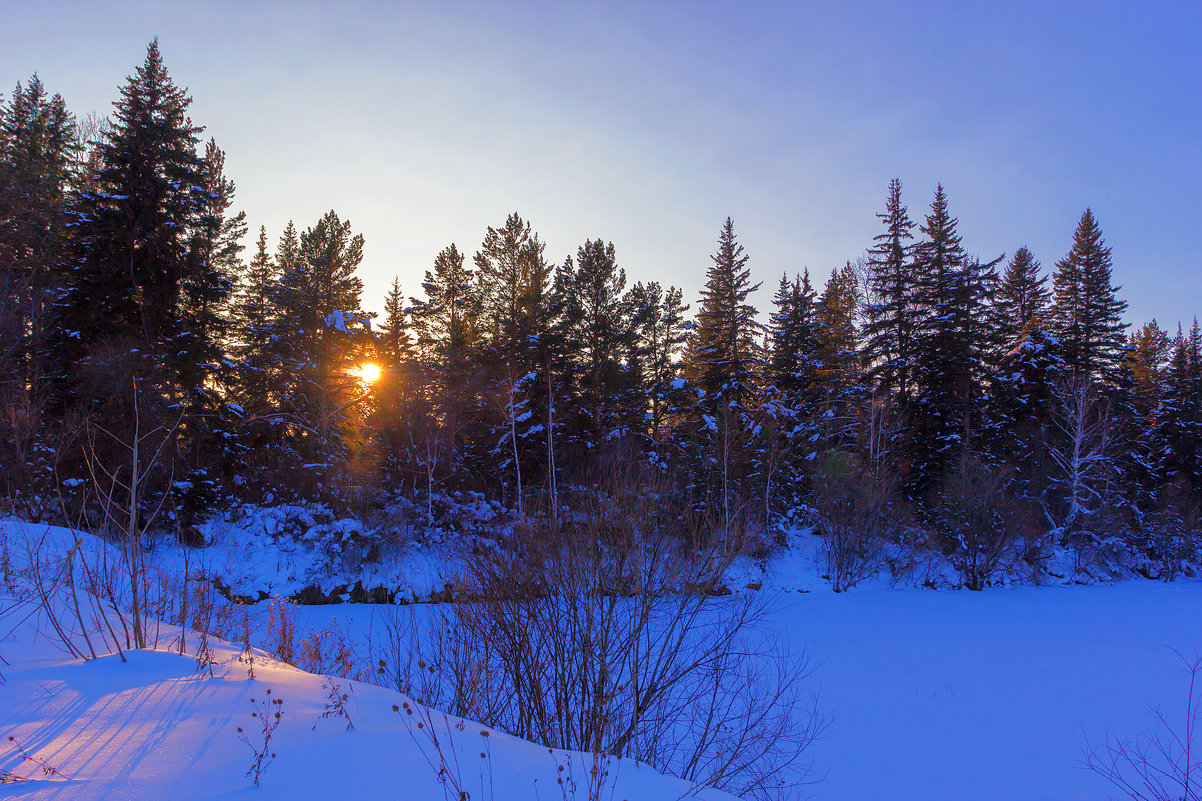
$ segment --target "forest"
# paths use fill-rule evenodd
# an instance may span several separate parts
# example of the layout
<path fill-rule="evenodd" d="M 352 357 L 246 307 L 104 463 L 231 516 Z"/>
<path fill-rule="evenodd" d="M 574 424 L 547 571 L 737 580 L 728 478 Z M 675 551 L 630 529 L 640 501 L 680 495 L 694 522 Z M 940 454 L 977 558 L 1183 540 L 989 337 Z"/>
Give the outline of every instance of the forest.
<path fill-rule="evenodd" d="M 106 116 L 78 117 L 35 76 L 17 84 L 0 109 L 0 483 L 6 507 L 27 519 L 126 528 L 135 518 L 175 532 L 181 543 L 203 544 L 196 526 L 223 505 L 315 501 L 362 516 L 401 501 L 415 525 L 446 523 L 463 503 L 483 498 L 532 526 L 560 532 L 595 498 L 651 490 L 690 536 L 755 553 L 776 548 L 787 525 L 814 524 L 829 541 L 836 590 L 852 586 L 885 545 L 943 554 L 971 589 L 987 586 L 1008 561 L 1039 567 L 1053 548 L 1068 547 L 1083 559 L 1124 557 L 1149 576 L 1172 579 L 1197 555 L 1202 477 L 1202 335 L 1197 322 L 1130 326 L 1099 220 L 1086 208 L 1067 252 L 1048 271 L 1027 247 L 979 258 L 962 242 L 947 192 L 939 185 L 924 210 L 911 214 L 898 179 L 887 185 L 877 234 L 862 255 L 832 268 L 821 288 L 808 271 L 782 276 L 766 314 L 749 302 L 759 285 L 730 218 L 721 225 L 700 298 L 686 300 L 679 288 L 628 279 L 612 241 L 590 239 L 561 262 L 551 261 L 532 223 L 516 213 L 486 230 L 475 253 L 451 243 L 438 253 L 412 297 L 395 281 L 378 316 L 365 310 L 358 267 L 366 242 L 336 210 L 277 232 L 251 232 L 218 144 L 189 115 L 191 98 L 170 76 L 155 41 Z"/>

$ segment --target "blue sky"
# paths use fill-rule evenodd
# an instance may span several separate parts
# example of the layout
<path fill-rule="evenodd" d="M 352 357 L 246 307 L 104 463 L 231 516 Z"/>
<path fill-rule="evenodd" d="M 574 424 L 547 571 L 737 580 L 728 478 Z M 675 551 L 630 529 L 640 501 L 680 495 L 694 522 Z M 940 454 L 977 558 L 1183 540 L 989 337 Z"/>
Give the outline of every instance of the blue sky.
<path fill-rule="evenodd" d="M 900 177 L 912 217 L 924 214 L 937 181 L 945 185 L 967 249 L 989 259 L 1027 244 L 1048 270 L 1068 251 L 1076 221 L 1088 205 L 1102 224 L 1134 323 L 1155 317 L 1169 327 L 1202 311 L 1202 54 L 1202 2 L 707 3 L 24 3 L 6 10 L 0 23 L 0 86 L 6 90 L 35 71 L 80 114 L 106 110 L 156 34 L 173 77 L 193 93 L 193 117 L 227 152 L 227 168 L 254 230 L 265 224 L 273 241 L 289 218 L 304 228 L 332 207 L 366 236 L 365 306 L 375 309 L 395 274 L 412 295 L 437 252 L 451 241 L 474 253 L 487 225 L 500 225 L 511 210 L 529 218 L 559 262 L 588 237 L 612 240 L 629 278 L 679 284 L 694 301 L 725 216 L 732 216 L 762 291 L 762 310 L 780 273 L 808 267 L 818 280 L 871 245 L 890 178 Z"/>

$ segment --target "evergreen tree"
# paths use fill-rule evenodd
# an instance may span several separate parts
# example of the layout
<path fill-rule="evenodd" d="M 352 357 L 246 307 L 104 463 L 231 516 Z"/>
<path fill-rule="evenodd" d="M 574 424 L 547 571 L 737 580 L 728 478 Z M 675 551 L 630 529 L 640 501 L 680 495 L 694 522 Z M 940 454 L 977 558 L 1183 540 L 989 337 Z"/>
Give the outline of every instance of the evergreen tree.
<path fill-rule="evenodd" d="M 732 222 L 728 217 L 719 236 L 718 252 L 713 256 L 690 340 L 686 363 L 687 373 L 708 398 L 707 405 L 711 410 L 745 408 L 758 389 L 762 357 L 758 337 L 760 326 L 756 320 L 756 310 L 746 300 L 761 284 L 752 285 L 743 248 L 736 241 Z"/>
<path fill-rule="evenodd" d="M 222 297 L 227 287 L 216 280 L 202 256 L 193 249 L 192 233 L 204 226 L 202 163 L 195 150 L 199 128 L 186 116 L 191 100 L 183 89 L 176 87 L 163 64 L 156 40 L 149 45 L 145 61 L 121 89 L 121 99 L 115 103 L 112 127 L 103 140 L 96 192 L 86 192 L 80 200 L 79 241 L 81 249 L 64 303 L 62 328 L 79 346 L 61 348 L 69 369 L 81 365 L 100 343 L 117 341 L 136 342 L 143 352 L 163 361 L 170 383 L 177 383 L 186 372 L 190 389 L 200 385 L 197 364 L 209 356 L 206 343 L 190 337 L 177 339 L 184 332 L 182 307 L 185 286 L 198 297 Z"/>
<path fill-rule="evenodd" d="M 1017 250 L 1005 270 L 1000 282 L 997 299 L 998 312 L 1002 324 L 1004 341 L 1011 344 L 1017 342 L 1022 333 L 1030 327 L 1044 323 L 1049 305 L 1050 294 L 1046 287 L 1047 277 L 1040 275 L 1040 262 L 1036 260 L 1030 250 L 1024 246 Z"/>
<path fill-rule="evenodd" d="M 604 442 L 628 434 L 642 422 L 635 396 L 639 381 L 632 363 L 635 335 L 631 298 L 627 295 L 625 272 L 617 266 L 614 245 L 598 239 L 586 241 L 579 249 L 574 263 L 570 258 L 556 273 L 555 292 L 559 306 L 560 348 L 566 356 L 565 395 L 560 404 L 572 416 L 567 428 L 568 437 L 592 451 Z"/>
<path fill-rule="evenodd" d="M 645 284 L 640 282 L 633 287 L 630 294 L 637 331 L 637 349 L 642 367 L 641 371 L 648 410 L 645 430 L 654 452 L 662 459 L 670 427 L 679 422 L 684 402 L 684 381 L 679 378 L 681 366 L 678 358 L 688 340 L 689 325 L 684 316 L 690 306 L 682 303 L 683 295 L 680 289 L 670 286 L 665 292 L 656 281 Z"/>
<path fill-rule="evenodd" d="M 432 271 L 426 271 L 423 285 L 424 299 L 411 298 L 413 327 L 416 333 L 418 346 L 426 357 L 444 362 L 449 370 L 451 365 L 464 363 L 477 342 L 480 310 L 480 299 L 473 282 L 473 271 L 465 265 L 465 258 L 452 243 L 439 253 L 435 260 Z"/>
<path fill-rule="evenodd" d="M 859 288 L 854 266 L 849 261 L 843 268 L 833 269 L 818 303 L 817 312 L 821 330 L 820 380 L 835 396 L 847 391 L 857 382 L 859 357 L 856 322 L 861 303 Z"/>
<path fill-rule="evenodd" d="M 770 350 L 765 379 L 799 417 L 810 417 L 815 413 L 821 396 L 822 346 L 822 333 L 817 311 L 818 302 L 807 272 L 791 281 L 783 275 L 774 299 L 775 309 L 770 316 L 768 335 Z"/>
<path fill-rule="evenodd" d="M 350 221 L 342 221 L 333 210 L 297 237 L 291 225 L 285 231 L 276 258 L 282 274 L 277 295 L 278 312 L 274 345 L 280 352 L 283 410 L 288 416 L 294 451 L 302 461 L 325 466 L 344 457 L 347 437 L 353 436 L 364 409 L 356 408 L 363 393 L 357 379 L 357 368 L 365 353 L 369 317 L 360 307 L 362 281 L 354 274 L 363 256 L 364 236 L 352 234 Z"/>
<path fill-rule="evenodd" d="M 439 253 L 431 270 L 426 271 L 423 285 L 424 299 L 411 298 L 413 326 L 421 359 L 423 382 L 428 389 L 433 418 L 430 432 L 426 437 L 430 444 L 429 456 L 439 455 L 440 462 L 455 470 L 464 441 L 484 439 L 478 422 L 485 416 L 484 383 L 478 370 L 481 347 L 480 334 L 480 296 L 473 272 L 456 246 L 452 244 Z"/>
<path fill-rule="evenodd" d="M 1197 519 L 1202 510 L 1202 334 L 1196 317 L 1188 335 L 1179 330 L 1172 344 L 1172 353 L 1165 377 L 1165 387 L 1155 429 L 1151 437 L 1162 474 L 1178 504 Z"/>
<path fill-rule="evenodd" d="M 885 225 L 886 231 L 874 237 L 875 244 L 869 251 L 869 296 L 863 333 L 868 378 L 876 382 L 881 393 L 887 398 L 896 398 L 899 408 L 904 412 L 915 392 L 914 373 L 917 358 L 916 339 L 920 317 L 918 276 L 913 265 L 913 223 L 901 199 L 901 182 L 896 178 L 891 181 L 885 212 L 877 215 Z"/>
<path fill-rule="evenodd" d="M 217 331 L 201 311 L 219 307 L 230 287 L 196 245 L 215 222 L 208 212 L 202 159 L 195 153 L 200 129 L 187 116 L 191 98 L 171 80 L 154 40 L 143 63 L 125 84 L 99 148 L 97 172 L 79 197 L 75 257 L 58 307 L 53 346 L 58 408 L 82 403 L 105 430 L 113 452 L 92 454 L 102 462 L 125 458 L 137 430 L 168 440 L 156 446 L 161 476 L 142 484 L 144 502 L 154 503 L 155 493 L 171 493 L 182 506 L 181 531 L 212 493 L 212 477 L 206 473 L 212 450 L 204 446 L 214 427 L 211 372 L 222 350 Z M 183 498 L 175 493 L 190 486 Z"/>
<path fill-rule="evenodd" d="M 490 397 L 494 402 L 491 419 L 495 445 L 493 455 L 514 474 L 514 496 L 519 513 L 524 513 L 524 490 L 533 484 L 534 475 L 549 455 L 545 436 L 550 402 L 549 396 L 554 310 L 550 296 L 551 265 L 544 259 L 544 246 L 529 224 L 514 212 L 502 228 L 488 228 L 482 245 L 475 257 L 477 285 L 481 301 L 481 319 L 490 366 Z"/>
<path fill-rule="evenodd" d="M 711 466 L 708 476 L 700 476 L 705 483 L 712 511 L 720 511 L 724 526 L 731 526 L 751 488 L 747 482 L 752 456 L 747 439 L 759 390 L 763 361 L 755 309 L 747 299 L 760 286 L 751 284 L 748 258 L 736 240 L 732 222 L 728 217 L 720 234 L 717 252 L 713 257 L 685 357 L 686 375 L 698 390 L 699 404 L 695 421 L 700 439 L 708 453 L 702 462 Z"/>
<path fill-rule="evenodd" d="M 412 342 L 409 332 L 408 313 L 405 307 L 398 276 L 393 282 L 384 302 L 384 323 L 380 327 L 378 348 L 382 353 L 389 367 L 396 367 L 408 361 L 412 356 Z"/>
<path fill-rule="evenodd" d="M 1116 297 L 1119 288 L 1112 284 L 1111 250 L 1105 244 L 1101 231 L 1091 210 L 1087 209 L 1079 221 L 1070 253 L 1058 263 L 1053 279 L 1054 293 L 1053 319 L 1054 331 L 1059 338 L 1066 366 L 1075 373 L 1084 376 L 1104 377 L 1113 373 L 1125 341 L 1123 333 L 1126 326 L 1122 319 L 1128 305 Z"/>
<path fill-rule="evenodd" d="M 929 487 L 941 477 L 963 447 L 963 427 L 967 406 L 966 390 L 969 384 L 970 354 L 969 344 L 962 335 L 966 295 L 964 275 L 967 260 L 957 229 L 958 222 L 948 211 L 946 195 L 941 185 L 937 187 L 929 213 L 920 229 L 925 238 L 915 249 L 915 269 L 918 276 L 918 299 L 923 315 L 916 332 L 917 362 L 914 378 L 919 390 L 919 407 L 912 446 L 917 471 L 915 487 Z"/>
<path fill-rule="evenodd" d="M 49 386 L 44 377 L 52 303 L 61 285 L 62 264 L 69 246 L 70 200 L 74 161 L 78 152 L 75 121 L 58 94 L 50 98 L 36 74 L 24 85 L 18 83 L 7 104 L 0 102 L 0 409 L 0 486 L 7 485 L 11 496 L 20 499 L 29 515 L 40 516 L 35 499 L 48 487 L 53 471 L 52 450 L 38 443 L 48 424 L 42 415 Z"/>

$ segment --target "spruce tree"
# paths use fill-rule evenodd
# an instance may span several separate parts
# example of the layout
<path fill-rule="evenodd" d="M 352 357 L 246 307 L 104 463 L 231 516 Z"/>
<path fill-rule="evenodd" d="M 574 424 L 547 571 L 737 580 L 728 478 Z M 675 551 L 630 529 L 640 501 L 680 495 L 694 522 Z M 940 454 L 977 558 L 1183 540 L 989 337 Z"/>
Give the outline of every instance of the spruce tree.
<path fill-rule="evenodd" d="M 640 283 L 633 287 L 630 294 L 637 334 L 637 350 L 642 368 L 641 372 L 648 411 L 645 432 L 653 450 L 663 463 L 670 428 L 679 421 L 684 404 L 685 382 L 679 378 L 681 367 L 679 357 L 688 339 L 689 326 L 684 316 L 690 306 L 683 303 L 683 294 L 679 288 L 671 287 L 664 291 L 657 282 Z"/>
<path fill-rule="evenodd" d="M 352 233 L 351 222 L 343 220 L 332 210 L 297 237 L 291 225 L 285 232 L 276 258 L 282 271 L 277 298 L 278 310 L 275 345 L 281 352 L 281 376 L 284 383 L 283 408 L 293 425 L 288 428 L 297 457 L 314 464 L 332 465 L 345 455 L 346 438 L 353 435 L 364 409 L 357 406 L 357 398 L 364 393 L 357 379 L 357 368 L 366 352 L 368 316 L 360 307 L 362 281 L 354 274 L 363 256 L 364 236 Z"/>
<path fill-rule="evenodd" d="M 579 247 L 575 261 L 568 259 L 556 273 L 555 292 L 559 307 L 560 349 L 565 355 L 564 395 L 559 404 L 571 416 L 566 435 L 589 451 L 629 432 L 639 424 L 635 394 L 638 387 L 632 364 L 635 335 L 631 299 L 627 294 L 625 272 L 617 265 L 614 244 L 597 239 L 587 241 Z"/>
<path fill-rule="evenodd" d="M 64 262 L 70 243 L 71 217 L 70 198 L 78 149 L 75 121 L 60 95 L 50 97 L 36 74 L 25 84 L 18 83 L 8 102 L 0 102 L 0 407 L 6 411 L 0 417 L 0 488 L 5 484 L 33 518 L 40 515 L 37 498 L 49 496 L 53 449 L 38 443 L 48 429 L 43 413 L 49 385 L 45 378 L 52 305 L 61 287 Z"/>
<path fill-rule="evenodd" d="M 842 268 L 833 269 L 818 302 L 817 313 L 821 329 L 821 383 L 835 395 L 848 391 L 857 380 L 859 355 L 856 320 L 862 301 L 854 266 L 849 262 Z"/>
<path fill-rule="evenodd" d="M 917 359 L 916 340 L 920 317 L 918 276 L 913 265 L 913 223 L 901 199 L 901 182 L 896 178 L 891 181 L 885 212 L 877 214 L 887 230 L 873 238 L 875 243 L 869 251 L 869 296 L 863 333 L 868 378 L 876 383 L 885 398 L 895 398 L 900 409 L 905 411 L 915 391 L 914 374 Z"/>
<path fill-rule="evenodd" d="M 1110 376 L 1116 367 L 1125 341 L 1123 316 L 1128 306 L 1116 296 L 1119 288 L 1112 283 L 1111 250 L 1106 245 L 1099 226 L 1090 209 L 1086 209 L 1078 224 L 1070 253 L 1058 263 L 1053 279 L 1054 292 L 1053 319 L 1054 331 L 1059 338 L 1066 366 L 1077 375 L 1099 378 Z"/>
<path fill-rule="evenodd" d="M 762 355 L 758 337 L 760 329 L 755 308 L 748 303 L 748 297 L 761 286 L 751 282 L 748 259 L 735 237 L 732 221 L 728 217 L 720 234 L 717 253 L 713 255 L 690 340 L 686 363 L 688 374 L 708 399 L 707 404 L 712 410 L 743 408 L 753 399 L 758 388 L 762 362 Z"/>
<path fill-rule="evenodd" d="M 169 78 L 155 39 L 149 46 L 145 61 L 121 89 L 121 98 L 115 103 L 112 125 L 102 143 L 96 189 L 80 197 L 79 235 L 80 251 L 63 305 L 62 327 L 80 346 L 63 349 L 72 372 L 103 342 L 134 342 L 167 370 L 168 383 L 178 383 L 182 371 L 194 388 L 200 379 L 193 363 L 208 358 L 207 342 L 178 338 L 184 331 L 181 305 L 185 287 L 198 296 L 221 298 L 227 288 L 215 280 L 202 255 L 193 249 L 192 233 L 204 226 L 202 161 L 196 154 L 197 135 L 202 131 L 187 117 L 191 98 Z"/>
<path fill-rule="evenodd" d="M 949 214 L 946 195 L 941 185 L 937 187 L 929 213 L 920 229 L 925 236 L 915 249 L 915 268 L 918 278 L 918 299 L 922 315 L 916 334 L 917 357 L 915 382 L 919 390 L 918 412 L 912 444 L 916 468 L 915 487 L 924 488 L 941 478 L 963 446 L 963 424 L 966 407 L 966 388 L 969 382 L 970 353 L 969 344 L 962 335 L 966 295 L 965 269 L 967 260 L 957 229 L 958 220 Z"/>
<path fill-rule="evenodd" d="M 412 356 L 412 342 L 409 331 L 408 312 L 405 306 L 405 299 L 397 276 L 385 298 L 383 312 L 384 321 L 380 328 L 378 336 L 378 349 L 384 357 L 389 367 L 396 367 L 408 361 Z"/>
<path fill-rule="evenodd" d="M 760 285 L 751 283 L 747 256 L 735 237 L 732 221 L 728 217 L 720 233 L 717 253 L 713 255 L 685 359 L 686 373 L 698 391 L 699 403 L 694 422 L 701 444 L 707 453 L 699 470 L 710 474 L 699 476 L 705 483 L 712 511 L 719 512 L 724 525 L 730 526 L 751 488 L 747 483 L 752 454 L 747 440 L 760 386 L 763 360 L 755 309 L 747 299 Z"/>
<path fill-rule="evenodd" d="M 1202 333 L 1196 317 L 1188 335 L 1179 330 L 1172 344 L 1172 353 L 1165 376 L 1165 386 L 1160 409 L 1157 415 L 1157 426 L 1151 437 L 1164 480 L 1168 485 L 1173 501 L 1196 520 L 1202 512 Z"/>
<path fill-rule="evenodd" d="M 192 99 L 171 80 L 155 40 L 149 45 L 145 60 L 123 87 L 98 150 L 98 170 L 79 197 L 75 256 L 58 307 L 53 347 L 58 408 L 82 404 L 108 433 L 113 452 L 94 455 L 102 461 L 127 458 L 136 430 L 169 440 L 165 443 L 141 442 L 158 453 L 161 476 L 142 484 L 144 502 L 153 503 L 155 494 L 192 486 L 183 501 L 185 516 L 195 513 L 212 487 L 212 476 L 206 474 L 214 423 L 211 372 L 222 350 L 216 325 L 207 325 L 201 310 L 220 306 L 230 288 L 197 246 L 200 233 L 211 228 L 202 162 L 196 151 L 200 129 L 187 114 Z"/>
<path fill-rule="evenodd" d="M 1044 324 L 1049 304 L 1050 294 L 1046 286 L 1047 277 L 1041 275 L 1041 265 L 1025 245 L 1017 250 L 1002 275 L 997 296 L 998 313 L 1001 319 L 1004 341 L 1013 344 L 1017 341 L 1022 332 L 1034 325 Z"/>

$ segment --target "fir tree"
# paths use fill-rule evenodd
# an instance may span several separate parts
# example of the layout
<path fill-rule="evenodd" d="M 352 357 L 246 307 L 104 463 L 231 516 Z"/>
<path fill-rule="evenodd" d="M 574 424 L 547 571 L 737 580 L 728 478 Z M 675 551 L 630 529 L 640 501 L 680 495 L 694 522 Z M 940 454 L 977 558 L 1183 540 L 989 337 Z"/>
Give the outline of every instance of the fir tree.
<path fill-rule="evenodd" d="M 901 199 L 901 182 L 895 178 L 891 182 L 885 211 L 877 215 L 885 225 L 886 231 L 874 238 L 875 244 L 869 251 L 869 297 L 863 334 L 868 378 L 876 382 L 885 398 L 896 398 L 900 408 L 904 411 L 915 391 L 914 378 L 917 357 L 916 339 L 921 313 L 918 303 L 918 277 L 913 266 L 913 223 Z"/>
<path fill-rule="evenodd" d="M 598 239 L 587 241 L 579 248 L 574 262 L 570 259 L 557 271 L 555 284 L 560 332 L 559 348 L 566 356 L 565 388 L 572 416 L 567 435 L 590 450 L 617 436 L 628 433 L 642 421 L 636 417 L 637 403 L 634 396 L 638 383 L 632 363 L 635 335 L 631 301 L 626 292 L 626 273 L 617 266 L 614 245 Z"/>
<path fill-rule="evenodd" d="M 717 253 L 713 256 L 685 359 L 686 373 L 699 392 L 698 426 L 701 437 L 710 455 L 703 460 L 713 466 L 706 478 L 713 510 L 719 510 L 725 527 L 735 522 L 734 515 L 750 488 L 746 485 L 751 457 L 747 437 L 759 388 L 763 362 L 755 309 L 747 299 L 760 286 L 751 284 L 747 255 L 736 240 L 732 222 L 728 217 L 720 234 Z"/>
<path fill-rule="evenodd" d="M 690 340 L 686 363 L 689 374 L 708 399 L 707 404 L 713 411 L 722 408 L 745 408 L 758 389 L 762 357 L 758 337 L 760 326 L 756 320 L 756 309 L 747 302 L 748 297 L 761 286 L 751 284 L 748 258 L 735 238 L 732 221 L 728 217 L 719 236 L 718 252 L 713 256 Z"/>
<path fill-rule="evenodd" d="M 85 193 L 80 201 L 79 238 L 81 251 L 65 301 L 63 329 L 76 332 L 85 352 L 103 341 L 132 340 L 168 363 L 169 372 L 187 371 L 192 381 L 198 381 L 192 362 L 205 359 L 206 342 L 176 341 L 182 330 L 181 300 L 185 284 L 197 295 L 221 297 L 226 287 L 212 279 L 210 268 L 193 248 L 192 233 L 204 225 L 202 163 L 195 151 L 199 129 L 186 115 L 192 99 L 172 82 L 162 61 L 156 40 L 149 45 L 145 61 L 121 90 L 121 99 L 115 103 L 112 127 L 101 146 L 101 166 L 96 181 L 98 191 Z M 76 365 L 88 354 L 69 347 Z"/>
<path fill-rule="evenodd" d="M 639 282 L 632 289 L 630 295 L 636 327 L 637 345 L 648 410 L 645 432 L 656 454 L 662 457 L 669 427 L 679 421 L 683 406 L 684 382 L 679 377 L 681 366 L 678 358 L 687 342 L 689 326 L 684 317 L 690 306 L 682 303 L 683 295 L 680 289 L 670 286 L 665 292 L 656 281 L 645 284 Z"/>
<path fill-rule="evenodd" d="M 918 297 L 923 316 L 916 332 L 917 360 L 915 382 L 919 389 L 919 407 L 913 443 L 919 487 L 928 486 L 942 475 L 963 447 L 963 424 L 967 401 L 966 389 L 969 382 L 970 356 L 969 344 L 962 335 L 966 295 L 964 275 L 967 258 L 957 231 L 958 221 L 949 214 L 945 191 L 941 185 L 937 187 L 929 213 L 920 229 L 924 237 L 915 250 L 915 269 L 918 276 Z"/>
<path fill-rule="evenodd" d="M 1054 291 L 1053 322 L 1054 330 L 1060 341 L 1066 366 L 1075 373 L 1083 376 L 1104 377 L 1110 375 L 1116 366 L 1125 341 L 1123 333 L 1126 326 L 1122 319 L 1128 305 L 1116 297 L 1119 288 L 1112 284 L 1111 252 L 1091 211 L 1087 209 L 1079 221 L 1070 253 L 1058 263 L 1053 279 Z"/>
<path fill-rule="evenodd" d="M 383 312 L 384 320 L 378 335 L 379 344 L 378 348 L 384 356 L 388 365 L 394 367 L 406 362 L 412 357 L 412 342 L 409 332 L 408 313 L 404 304 L 404 297 L 397 276 L 385 298 Z"/>
<path fill-rule="evenodd" d="M 7 103 L 0 103 L 0 407 L 6 411 L 0 417 L 0 480 L 25 500 L 26 507 L 34 517 L 39 514 L 34 498 L 48 488 L 52 475 L 51 448 L 38 443 L 49 427 L 42 414 L 49 387 L 45 377 L 53 300 L 61 288 L 63 263 L 70 244 L 70 193 L 78 150 L 75 121 L 58 94 L 50 98 L 36 74 L 24 85 L 18 83 Z"/>
<path fill-rule="evenodd" d="M 1007 265 L 1000 282 L 997 299 L 998 313 L 1002 323 L 1004 340 L 1012 345 L 1017 341 L 1022 332 L 1035 325 L 1044 324 L 1051 295 L 1046 287 L 1047 277 L 1040 275 L 1041 265 L 1026 246 L 1019 248 Z"/>

